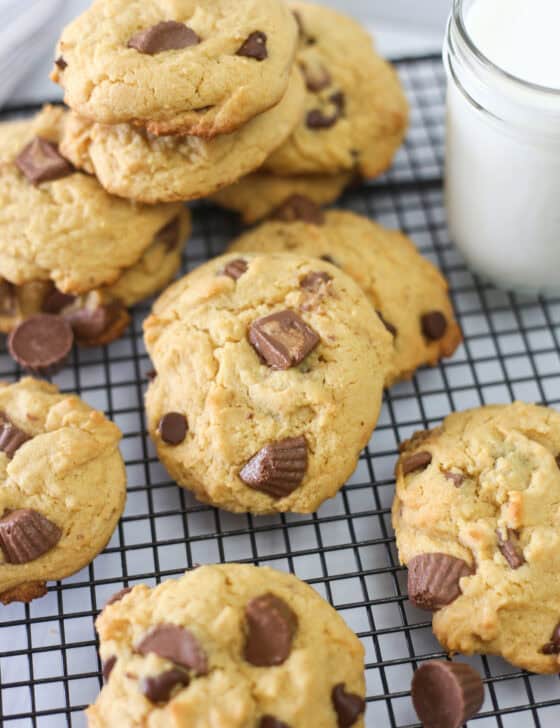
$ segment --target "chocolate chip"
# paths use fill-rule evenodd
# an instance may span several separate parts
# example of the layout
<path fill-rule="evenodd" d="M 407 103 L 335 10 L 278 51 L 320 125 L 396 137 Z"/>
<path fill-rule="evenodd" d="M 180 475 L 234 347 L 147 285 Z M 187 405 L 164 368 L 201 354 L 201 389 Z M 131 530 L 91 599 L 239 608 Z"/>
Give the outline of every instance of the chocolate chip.
<path fill-rule="evenodd" d="M 208 674 L 208 659 L 199 642 L 190 631 L 177 625 L 164 623 L 156 626 L 144 637 L 136 647 L 136 652 L 144 656 L 150 653 L 154 653 L 160 657 L 171 661 L 176 665 L 193 671 L 195 675 L 200 676 Z"/>
<path fill-rule="evenodd" d="M 152 370 L 147 371 L 145 375 L 146 377 L 149 381 L 153 381 L 157 376 L 157 371 L 154 369 L 150 369 Z"/>
<path fill-rule="evenodd" d="M 154 243 L 159 243 L 164 244 L 167 250 L 170 251 L 176 249 L 180 241 L 180 219 L 178 215 L 157 232 L 154 238 Z"/>
<path fill-rule="evenodd" d="M 389 333 L 391 333 L 395 338 L 397 334 L 397 330 L 396 327 L 385 319 L 381 311 L 377 310 L 376 312 L 382 323 Z"/>
<path fill-rule="evenodd" d="M 245 610 L 246 628 L 246 641 L 244 651 L 244 659 L 252 665 L 260 667 L 269 667 L 281 665 L 285 662 L 291 653 L 293 640 L 297 629 L 298 623 L 297 617 L 290 607 L 283 600 L 271 593 L 267 593 L 251 600 L 247 605 Z"/>
<path fill-rule="evenodd" d="M 316 348 L 320 341 L 318 334 L 296 313 L 290 310 L 285 310 L 257 320 L 251 324 L 248 337 L 251 344 L 266 364 L 273 369 L 285 370 L 298 365 Z"/>
<path fill-rule="evenodd" d="M 55 65 L 62 71 L 66 69 L 68 65 L 63 56 L 59 56 L 55 61 Z"/>
<path fill-rule="evenodd" d="M 17 307 L 17 300 L 14 286 L 7 281 L 3 280 L 0 283 L 0 316 L 12 316 L 16 313 Z"/>
<path fill-rule="evenodd" d="M 103 678 L 105 683 L 107 683 L 112 672 L 116 664 L 117 660 L 117 656 L 110 656 L 107 660 L 102 662 L 102 672 Z"/>
<path fill-rule="evenodd" d="M 556 655 L 560 654 L 560 622 L 555 628 L 551 637 L 551 641 L 543 646 L 541 653 L 548 655 Z"/>
<path fill-rule="evenodd" d="M 462 473 L 457 473 L 449 471 L 443 472 L 445 479 L 452 481 L 456 488 L 460 488 L 467 477 Z"/>
<path fill-rule="evenodd" d="M 128 42 L 128 48 L 134 49 L 144 54 L 153 55 L 166 51 L 183 49 L 200 43 L 200 38 L 193 30 L 184 24 L 174 21 L 163 21 L 132 36 Z"/>
<path fill-rule="evenodd" d="M 181 687 L 186 687 L 190 684 L 190 679 L 187 673 L 175 667 L 156 676 L 150 676 L 142 678 L 139 688 L 141 693 L 149 700 L 154 703 L 161 703 L 169 701 L 171 695 L 176 688 Z"/>
<path fill-rule="evenodd" d="M 311 272 L 305 275 L 300 281 L 300 287 L 315 294 L 328 285 L 332 278 L 328 273 L 321 271 Z"/>
<path fill-rule="evenodd" d="M 6 513 L 0 520 L 0 546 L 8 563 L 13 564 L 24 564 L 35 560 L 49 551 L 58 543 L 62 535 L 62 531 L 58 526 L 36 511 L 29 509 L 19 509 Z"/>
<path fill-rule="evenodd" d="M 108 600 L 105 605 L 105 607 L 109 606 L 122 600 L 126 595 L 132 591 L 134 587 L 125 587 L 112 595 Z"/>
<path fill-rule="evenodd" d="M 425 451 L 420 451 L 402 460 L 401 463 L 402 472 L 404 476 L 417 471 L 422 470 L 428 467 L 432 461 L 432 453 Z"/>
<path fill-rule="evenodd" d="M 328 87 L 332 82 L 332 77 L 328 70 L 323 65 L 319 65 L 313 68 L 304 64 L 300 64 L 300 65 L 306 84 L 308 90 L 313 93 L 317 93 Z"/>
<path fill-rule="evenodd" d="M 339 116 L 345 112 L 346 106 L 346 98 L 342 90 L 334 93 L 329 97 L 329 101 L 335 106 L 338 112 Z"/>
<path fill-rule="evenodd" d="M 272 716 L 268 715 L 262 717 L 259 724 L 259 728 L 290 728 L 290 726 L 284 722 L 283 722 Z"/>
<path fill-rule="evenodd" d="M 224 269 L 223 273 L 234 280 L 238 280 L 243 274 L 247 272 L 248 268 L 248 263 L 243 259 L 236 259 L 227 263 Z"/>
<path fill-rule="evenodd" d="M 250 487 L 276 498 L 282 498 L 288 496 L 300 486 L 307 470 L 308 458 L 308 446 L 304 436 L 289 438 L 274 442 L 265 446 L 248 461 L 239 474 L 240 479 Z"/>
<path fill-rule="evenodd" d="M 90 308 L 86 306 L 69 312 L 65 314 L 65 318 L 70 324 L 76 338 L 83 344 L 94 344 L 100 339 L 123 314 L 125 308 L 121 302 L 114 301 L 108 304 L 98 306 L 95 308 Z"/>
<path fill-rule="evenodd" d="M 14 360 L 27 371 L 40 376 L 49 376 L 60 370 L 71 352 L 74 338 L 71 326 L 62 317 L 50 314 L 37 314 L 27 319 L 21 323 L 13 330 L 8 339 L 8 345 L 9 351 Z"/>
<path fill-rule="evenodd" d="M 46 297 L 43 301 L 41 309 L 44 313 L 57 314 L 61 312 L 65 308 L 75 303 L 76 297 L 71 295 L 65 294 L 54 288 Z"/>
<path fill-rule="evenodd" d="M 334 709 L 337 715 L 337 722 L 338 728 L 349 728 L 354 725 L 360 716 L 365 712 L 365 701 L 361 696 L 347 692 L 343 683 L 335 686 L 332 691 L 331 696 Z"/>
<path fill-rule="evenodd" d="M 306 118 L 306 124 L 309 129 L 327 129 L 333 127 L 339 119 L 338 114 L 330 115 L 326 115 L 321 109 L 314 109 L 309 111 Z"/>
<path fill-rule="evenodd" d="M 420 720 L 426 728 L 459 728 L 478 713 L 484 701 L 484 686 L 479 673 L 467 664 L 457 662 L 432 661 L 424 663 L 415 673 L 412 682 L 412 698 L 414 706 Z"/>
<path fill-rule="evenodd" d="M 59 153 L 57 145 L 41 137 L 37 137 L 26 146 L 15 159 L 15 163 L 18 168 L 33 185 L 37 185 L 43 182 L 57 180 L 72 174 L 74 170 L 71 164 Z"/>
<path fill-rule="evenodd" d="M 255 31 L 249 35 L 237 52 L 237 55 L 255 59 L 259 61 L 263 61 L 268 57 L 267 44 L 267 35 L 260 31 Z"/>
<path fill-rule="evenodd" d="M 337 267 L 340 267 L 333 257 L 327 254 L 320 256 L 320 259 L 333 265 Z"/>
<path fill-rule="evenodd" d="M 188 429 L 188 423 L 187 419 L 183 414 L 175 412 L 171 412 L 164 415 L 161 419 L 159 423 L 158 429 L 161 437 L 164 442 L 171 445 L 177 445 L 183 442 L 186 436 Z"/>
<path fill-rule="evenodd" d="M 14 425 L 4 413 L 0 413 L 0 451 L 5 453 L 10 460 L 19 448 L 26 442 L 33 438 L 29 435 Z"/>
<path fill-rule="evenodd" d="M 447 329 L 447 321 L 444 315 L 438 311 L 433 311 L 423 315 L 421 318 L 421 326 L 423 335 L 430 341 L 435 341 L 440 340 L 444 336 Z"/>
<path fill-rule="evenodd" d="M 284 222 L 304 222 L 316 225 L 323 225 L 325 222 L 325 216 L 323 211 L 319 205 L 309 198 L 303 195 L 295 194 L 286 199 L 270 216 L 270 219 L 277 220 Z"/>
<path fill-rule="evenodd" d="M 443 553 L 430 553 L 417 555 L 408 563 L 408 592 L 411 603 L 418 608 L 430 611 L 436 611 L 453 602 L 461 595 L 460 582 L 461 578 L 473 575 L 473 570 L 465 561 Z"/>
<path fill-rule="evenodd" d="M 513 530 L 508 528 L 505 535 L 499 530 L 496 531 L 499 549 L 510 567 L 515 570 L 523 566 L 526 562 L 523 551 L 518 542 L 518 538 L 517 533 Z"/>

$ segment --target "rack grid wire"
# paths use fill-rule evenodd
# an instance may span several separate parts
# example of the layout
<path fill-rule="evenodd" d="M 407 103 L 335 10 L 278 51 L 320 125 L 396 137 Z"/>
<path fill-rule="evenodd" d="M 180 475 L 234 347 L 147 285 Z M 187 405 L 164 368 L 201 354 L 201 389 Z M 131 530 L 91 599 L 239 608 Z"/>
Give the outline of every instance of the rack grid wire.
<path fill-rule="evenodd" d="M 442 184 L 444 145 L 444 71 L 438 57 L 400 59 L 397 64 L 412 105 L 412 124 L 408 139 L 390 172 L 378 181 L 349 191 L 339 204 L 410 234 L 422 252 L 442 269 L 451 284 L 454 303 L 466 340 L 453 358 L 386 392 L 378 427 L 347 486 L 315 514 L 258 517 L 228 514 L 203 505 L 173 483 L 157 459 L 146 431 L 142 402 L 150 364 L 143 345 L 141 325 L 150 305 L 139 306 L 125 338 L 105 348 L 74 351 L 70 365 L 53 380 L 65 391 L 76 391 L 90 404 L 105 411 L 123 430 L 122 452 L 127 464 L 129 485 L 126 511 L 108 547 L 90 566 L 63 583 L 51 584 L 47 596 L 28 605 L 15 604 L 0 609 L 0 722 L 7 728 L 85 727 L 84 707 L 95 699 L 102 683 L 93 621 L 108 597 L 121 587 L 142 582 L 152 584 L 179 575 L 195 563 L 240 561 L 289 570 L 308 582 L 333 604 L 362 639 L 366 652 L 367 728 L 418 728 L 410 697 L 410 682 L 414 669 L 425 660 L 445 657 L 431 632 L 430 619 L 407 602 L 405 570 L 399 566 L 390 520 L 394 484 L 393 471 L 399 443 L 415 431 L 437 425 L 449 412 L 483 404 L 521 399 L 560 406 L 560 299 L 523 297 L 496 290 L 471 274 L 449 239 L 444 212 Z M 468 724 L 477 728 L 556 728 L 560 723 L 559 678 L 528 675 L 495 658 L 477 657 L 468 659 L 484 676 L 487 696 L 480 715 Z M 185 258 L 185 271 L 220 253 L 240 228 L 237 218 L 207 205 L 195 206 L 194 233 Z M 13 381 L 21 374 L 4 350 L 0 354 L 0 378 Z M 4 118 L 37 110 L 19 107 L 3 113 Z"/>

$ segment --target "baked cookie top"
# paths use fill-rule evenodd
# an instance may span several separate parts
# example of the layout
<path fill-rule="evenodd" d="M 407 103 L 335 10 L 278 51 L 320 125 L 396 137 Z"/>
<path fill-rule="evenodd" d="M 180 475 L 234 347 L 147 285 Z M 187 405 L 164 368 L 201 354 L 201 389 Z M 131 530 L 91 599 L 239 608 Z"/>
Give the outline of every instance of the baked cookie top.
<path fill-rule="evenodd" d="M 435 430 L 418 433 L 404 445 L 396 470 L 397 492 L 393 509 L 393 519 L 401 563 L 409 566 L 409 597 L 414 605 L 434 611 L 433 629 L 440 642 L 449 652 L 498 654 L 515 665 L 536 673 L 560 673 L 560 584 L 558 558 L 560 551 L 560 414 L 551 409 L 519 402 L 503 406 L 488 406 L 451 415 Z"/>
<path fill-rule="evenodd" d="M 287 88 L 297 44 L 297 24 L 282 0 L 207 0 L 203 3 L 193 0 L 95 0 L 91 7 L 66 27 L 59 42 L 52 79 L 64 87 L 66 104 L 84 117 L 106 124 L 135 123 L 157 134 L 180 133 L 208 137 L 231 132 L 280 101 Z"/>
<path fill-rule="evenodd" d="M 408 104 L 396 72 L 374 49 L 370 34 L 354 20 L 329 8 L 312 3 L 292 2 L 290 6 L 295 14 L 300 28 L 300 39 L 297 60 L 306 80 L 308 91 L 304 118 L 290 139 L 270 156 L 264 166 L 266 171 L 281 175 L 320 173 L 327 174 L 356 170 L 366 177 L 374 177 L 387 169 L 403 140 L 408 123 Z"/>
<path fill-rule="evenodd" d="M 303 110 L 304 88 L 301 74 L 295 68 L 288 89 L 280 104 L 253 119 L 236 131 L 208 140 L 193 136 L 158 137 L 127 124 L 109 126 L 91 122 L 73 113 L 65 127 L 61 147 L 62 154 L 78 167 L 96 175 L 104 188 L 113 194 L 147 203 L 197 199 L 210 194 L 258 168 L 270 153 L 284 141 L 299 122 Z"/>
<path fill-rule="evenodd" d="M 80 294 L 114 282 L 141 258 L 159 232 L 183 212 L 180 204 L 142 206 L 110 196 L 93 177 L 75 171 L 57 149 L 65 114 L 61 108 L 48 107 L 31 120 L 0 124 L 0 276 L 18 285 L 35 280 L 51 280 L 63 293 Z"/>
<path fill-rule="evenodd" d="M 45 593 L 45 582 L 64 578 L 86 566 L 107 544 L 123 511 L 126 494 L 126 475 L 123 461 L 118 449 L 121 433 L 117 426 L 75 396 L 62 394 L 54 385 L 24 377 L 18 384 L 0 384 L 0 477 L 2 481 L 0 492 L 0 602 L 28 601 Z"/>
<path fill-rule="evenodd" d="M 161 459 L 175 479 L 202 499 L 231 511 L 258 513 L 280 511 L 310 512 L 336 493 L 356 467 L 359 454 L 368 441 L 379 414 L 383 385 L 391 351 L 391 336 L 375 315 L 362 291 L 348 276 L 324 261 L 296 255 L 248 255 L 230 254 L 213 260 L 171 286 L 155 304 L 153 313 L 144 324 L 146 345 L 157 373 L 147 392 L 146 403 L 150 431 Z"/>
<path fill-rule="evenodd" d="M 264 567 L 230 564 L 200 567 L 152 589 L 142 585 L 114 598 L 118 600 L 106 606 L 96 622 L 106 682 L 95 704 L 87 710 L 89 728 L 123 728 L 215 725 L 230 728 L 298 728 L 302 726 L 362 728 L 365 690 L 363 646 L 335 610 L 311 588 L 292 575 Z"/>
<path fill-rule="evenodd" d="M 455 319 L 446 280 L 435 266 L 420 255 L 414 243 L 400 232 L 387 229 L 355 213 L 337 210 L 323 212 L 308 199 L 298 196 L 290 199 L 275 212 L 276 220 L 271 220 L 248 232 L 232 243 L 229 250 L 235 252 L 255 251 L 260 253 L 281 252 L 297 253 L 328 260 L 352 277 L 364 291 L 393 338 L 393 360 L 385 381 L 389 385 L 400 379 L 409 378 L 420 365 L 435 365 L 442 357 L 451 356 L 462 340 L 461 331 Z"/>

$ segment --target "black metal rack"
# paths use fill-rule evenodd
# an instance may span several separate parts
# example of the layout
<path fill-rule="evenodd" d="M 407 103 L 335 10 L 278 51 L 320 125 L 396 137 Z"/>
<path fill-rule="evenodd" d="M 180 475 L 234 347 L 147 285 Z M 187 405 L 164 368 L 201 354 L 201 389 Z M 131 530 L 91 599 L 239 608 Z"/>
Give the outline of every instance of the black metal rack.
<path fill-rule="evenodd" d="M 86 726 L 82 710 L 95 697 L 101 684 L 93 621 L 106 599 L 124 584 L 153 583 L 178 575 L 195 562 L 242 561 L 290 570 L 309 582 L 336 607 L 362 639 L 366 650 L 368 699 L 367 728 L 418 728 L 408 692 L 413 669 L 424 660 L 444 656 L 431 632 L 429 618 L 407 603 L 405 571 L 399 567 L 390 522 L 394 464 L 399 442 L 418 429 L 434 426 L 452 410 L 518 398 L 560 406 L 560 299 L 526 298 L 498 291 L 471 274 L 447 236 L 442 193 L 444 118 L 444 73 L 438 57 L 402 59 L 397 63 L 413 106 L 412 126 L 407 142 L 390 173 L 374 183 L 349 191 L 340 204 L 412 235 L 422 252 L 442 269 L 451 283 L 455 306 L 466 340 L 455 356 L 434 369 L 419 371 L 412 381 L 387 391 L 379 425 L 353 476 L 340 494 L 311 516 L 238 517 L 201 505 L 168 479 L 146 434 L 142 400 L 150 363 L 142 344 L 141 325 L 149 306 L 139 306 L 125 338 L 103 349 L 75 351 L 70 365 L 54 379 L 63 390 L 73 390 L 114 419 L 124 432 L 122 450 L 128 467 L 129 497 L 125 514 L 107 549 L 85 570 L 62 583 L 51 584 L 48 596 L 27 606 L 16 604 L 0 609 L 0 723 L 7 728 L 53 728 Z M 486 677 L 486 699 L 481 714 L 468 725 L 480 728 L 549 728 L 560 724 L 560 686 L 557 678 L 528 675 L 495 658 L 473 658 L 469 661 Z M 234 216 L 200 204 L 195 209 L 195 230 L 185 258 L 185 271 L 219 253 L 240 228 Z M 0 354 L 0 378 L 12 380 L 20 373 L 6 354 Z M 2 115 L 29 113 L 33 108 L 18 108 Z"/>

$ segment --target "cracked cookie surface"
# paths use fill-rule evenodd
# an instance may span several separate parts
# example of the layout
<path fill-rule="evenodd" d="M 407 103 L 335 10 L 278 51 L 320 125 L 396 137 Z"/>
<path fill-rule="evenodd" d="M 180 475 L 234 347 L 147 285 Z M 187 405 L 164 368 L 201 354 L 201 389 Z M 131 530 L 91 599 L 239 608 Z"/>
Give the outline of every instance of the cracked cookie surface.
<path fill-rule="evenodd" d="M 510 405 L 489 406 L 450 415 L 437 430 L 418 433 L 403 445 L 397 469 L 397 491 L 393 509 L 393 520 L 401 563 L 409 565 L 409 595 L 412 602 L 434 609 L 433 630 L 440 642 L 449 652 L 495 654 L 520 667 L 536 673 L 560 673 L 560 581 L 559 572 L 560 534 L 560 414 L 552 409 L 517 402 Z"/>

